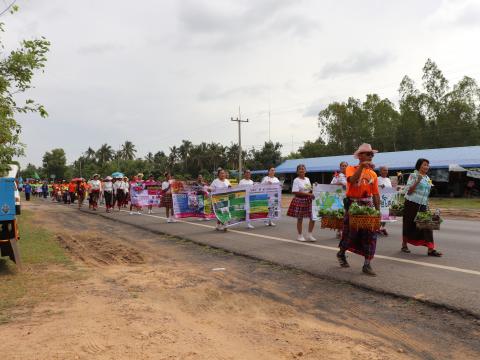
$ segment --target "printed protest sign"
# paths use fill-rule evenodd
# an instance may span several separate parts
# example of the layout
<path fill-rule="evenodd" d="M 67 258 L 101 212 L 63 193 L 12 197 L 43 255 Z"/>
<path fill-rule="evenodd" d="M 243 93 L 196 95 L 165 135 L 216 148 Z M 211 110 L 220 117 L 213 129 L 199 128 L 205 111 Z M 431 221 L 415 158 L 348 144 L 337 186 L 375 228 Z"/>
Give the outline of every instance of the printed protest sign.
<path fill-rule="evenodd" d="M 344 207 L 343 201 L 345 197 L 345 191 L 341 185 L 319 184 L 314 184 L 313 190 L 314 198 L 312 202 L 312 220 L 319 220 L 318 214 L 321 209 L 325 210 L 327 209 L 332 210 L 336 210 L 343 209 Z"/>
<path fill-rule="evenodd" d="M 176 181 L 176 186 L 172 187 L 172 195 L 174 215 L 175 218 L 199 217 L 203 218 L 212 216 L 210 214 L 211 212 L 209 208 L 206 214 L 205 201 L 208 197 L 203 186 L 183 184 L 179 186 Z"/>
<path fill-rule="evenodd" d="M 214 212 L 217 219 L 224 225 L 229 226 L 242 222 L 246 220 L 246 210 L 245 206 L 247 198 L 247 189 L 230 189 L 218 191 L 211 194 L 211 199 Z"/>
<path fill-rule="evenodd" d="M 247 189 L 247 196 L 248 200 L 246 205 L 247 213 L 247 219 L 250 220 L 279 219 L 281 214 L 281 187 L 277 184 L 254 184 Z"/>

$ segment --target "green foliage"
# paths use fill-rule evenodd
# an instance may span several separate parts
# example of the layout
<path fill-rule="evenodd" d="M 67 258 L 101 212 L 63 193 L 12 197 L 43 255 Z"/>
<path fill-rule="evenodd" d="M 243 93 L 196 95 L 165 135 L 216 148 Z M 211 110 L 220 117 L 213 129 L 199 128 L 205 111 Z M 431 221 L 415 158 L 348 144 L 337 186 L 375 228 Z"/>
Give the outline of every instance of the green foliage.
<path fill-rule="evenodd" d="M 343 219 L 345 214 L 345 213 L 344 209 L 333 210 L 329 209 L 320 209 L 319 212 L 318 216 L 321 217 L 334 217 L 339 219 Z"/>
<path fill-rule="evenodd" d="M 24 153 L 24 146 L 20 141 L 21 127 L 15 118 L 17 114 L 33 113 L 38 112 L 43 118 L 48 115 L 44 107 L 31 99 L 19 100 L 18 97 L 24 98 L 23 93 L 30 89 L 32 80 L 35 72 L 44 68 L 47 59 L 46 55 L 49 50 L 50 43 L 43 37 L 39 39 L 25 40 L 21 42 L 19 48 L 11 51 L 2 51 L 0 58 L 0 171 L 5 170 L 7 164 L 10 163 L 14 156 L 22 156 Z M 0 32 L 4 32 L 4 24 L 0 22 Z M 12 6 L 11 12 L 17 11 L 18 7 Z M 0 48 L 5 48 L 0 37 Z"/>
<path fill-rule="evenodd" d="M 428 210 L 426 211 L 419 211 L 416 216 L 415 219 L 416 222 L 426 222 L 439 221 L 440 223 L 443 222 L 443 221 L 438 214 L 437 216 L 434 212 Z"/>
<path fill-rule="evenodd" d="M 53 150 L 44 154 L 43 159 L 43 172 L 46 177 L 49 178 L 54 174 L 56 179 L 65 179 L 70 177 L 69 171 L 67 171 L 65 150 L 61 149 L 53 149 Z"/>
<path fill-rule="evenodd" d="M 297 152 L 303 156 L 312 157 L 353 153 L 360 143 L 368 142 L 381 151 L 391 151 L 476 145 L 480 144 L 480 89 L 474 79 L 466 76 L 451 88 L 447 80 L 434 61 L 428 59 L 423 68 L 422 89 L 417 89 L 414 82 L 406 75 L 400 83 L 398 110 L 389 99 L 382 99 L 376 94 L 368 94 L 363 102 L 358 99 L 350 98 L 345 102 L 333 102 L 319 113 L 318 123 L 322 137 L 314 142 L 307 142 Z"/>
<path fill-rule="evenodd" d="M 380 212 L 374 208 L 366 206 L 362 206 L 357 203 L 352 203 L 349 209 L 349 214 L 352 215 L 361 215 L 376 216 L 380 216 Z"/>

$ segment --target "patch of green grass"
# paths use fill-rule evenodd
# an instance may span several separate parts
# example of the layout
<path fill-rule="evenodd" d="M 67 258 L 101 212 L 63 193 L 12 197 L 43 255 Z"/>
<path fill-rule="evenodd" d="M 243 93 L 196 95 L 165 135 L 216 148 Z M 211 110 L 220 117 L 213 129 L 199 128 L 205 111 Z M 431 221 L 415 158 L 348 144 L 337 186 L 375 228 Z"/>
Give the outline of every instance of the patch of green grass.
<path fill-rule="evenodd" d="M 476 199 L 458 198 L 430 198 L 429 201 L 432 208 L 436 207 L 440 208 L 459 209 L 459 210 L 466 209 L 476 209 L 480 210 L 480 199 L 474 198 Z"/>
<path fill-rule="evenodd" d="M 23 271 L 19 271 L 15 264 L 7 258 L 0 258 L 0 324 L 9 321 L 12 315 L 12 310 L 28 311 L 28 308 L 41 301 L 55 297 L 58 291 L 53 285 L 77 278 L 73 262 L 68 258 L 63 249 L 56 240 L 54 234 L 36 224 L 32 211 L 24 210 L 18 218 L 20 238 L 19 245 L 23 267 Z"/>

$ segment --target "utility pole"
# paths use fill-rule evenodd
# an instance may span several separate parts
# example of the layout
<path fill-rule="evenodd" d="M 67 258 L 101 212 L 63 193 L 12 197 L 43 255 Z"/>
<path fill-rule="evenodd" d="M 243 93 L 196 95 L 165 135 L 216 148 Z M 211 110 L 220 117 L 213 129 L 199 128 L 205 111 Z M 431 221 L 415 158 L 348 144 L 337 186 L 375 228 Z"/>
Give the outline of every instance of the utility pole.
<path fill-rule="evenodd" d="M 244 122 L 249 122 L 249 119 L 243 120 L 241 119 L 240 106 L 239 109 L 239 114 L 237 118 L 235 120 L 232 116 L 231 121 L 238 122 L 238 137 L 239 157 L 239 164 L 238 173 L 239 181 L 240 181 L 242 174 L 242 155 L 241 136 L 241 123 Z"/>

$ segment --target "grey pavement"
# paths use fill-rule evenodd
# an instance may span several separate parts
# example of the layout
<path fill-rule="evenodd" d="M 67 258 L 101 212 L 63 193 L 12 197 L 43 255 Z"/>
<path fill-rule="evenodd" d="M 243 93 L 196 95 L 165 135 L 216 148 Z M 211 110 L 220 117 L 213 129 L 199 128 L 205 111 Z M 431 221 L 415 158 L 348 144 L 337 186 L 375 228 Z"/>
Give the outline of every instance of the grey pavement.
<path fill-rule="evenodd" d="M 167 223 L 162 209 L 156 208 L 153 214 L 131 215 L 126 211 L 106 214 L 104 208 L 94 212 L 87 209 L 81 211 L 99 215 L 103 217 L 156 232 L 188 239 L 195 242 L 306 271 L 315 275 L 348 282 L 361 287 L 409 298 L 414 298 L 480 316 L 480 222 L 448 219 L 443 223 L 440 231 L 435 231 L 434 236 L 438 250 L 444 252 L 444 258 L 426 257 L 427 248 L 410 246 L 411 254 L 401 253 L 401 221 L 386 226 L 390 233 L 389 237 L 379 237 L 377 244 L 377 254 L 372 264 L 378 276 L 373 278 L 365 275 L 360 271 L 364 260 L 356 254 L 347 254 L 351 267 L 346 269 L 340 268 L 335 257 L 338 243 L 334 232 L 316 227 L 314 231 L 317 243 L 301 243 L 296 241 L 295 219 L 284 216 L 278 221 L 276 227 L 267 227 L 261 222 L 254 222 L 255 230 L 247 230 L 244 225 L 232 227 L 226 232 L 214 231 L 215 221 L 199 221 L 195 219 L 189 219 L 174 223 Z"/>

